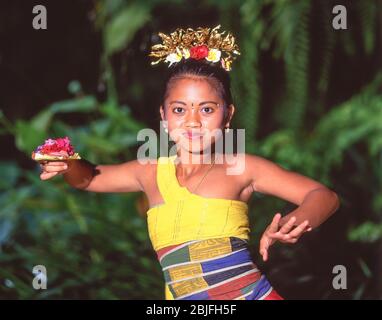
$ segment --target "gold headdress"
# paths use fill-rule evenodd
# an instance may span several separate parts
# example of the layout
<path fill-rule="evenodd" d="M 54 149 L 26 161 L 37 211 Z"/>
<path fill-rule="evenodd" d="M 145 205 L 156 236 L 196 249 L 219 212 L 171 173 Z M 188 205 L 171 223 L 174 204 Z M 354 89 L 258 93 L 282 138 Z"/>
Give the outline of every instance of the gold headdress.
<path fill-rule="evenodd" d="M 159 34 L 163 43 L 152 46 L 151 53 L 148 55 L 159 59 L 151 63 L 153 65 L 162 61 L 169 62 L 169 67 L 174 63 L 179 62 L 182 58 L 187 59 L 192 58 L 198 60 L 205 59 L 211 62 L 220 62 L 222 67 L 226 70 L 230 72 L 232 61 L 237 57 L 234 55 L 240 55 L 239 49 L 237 44 L 235 44 L 235 38 L 229 33 L 225 35 L 225 31 L 221 33 L 217 30 L 221 27 L 219 25 L 212 29 L 199 27 L 196 31 L 189 27 L 185 30 L 180 28 L 177 29 L 169 35 L 160 32 Z"/>

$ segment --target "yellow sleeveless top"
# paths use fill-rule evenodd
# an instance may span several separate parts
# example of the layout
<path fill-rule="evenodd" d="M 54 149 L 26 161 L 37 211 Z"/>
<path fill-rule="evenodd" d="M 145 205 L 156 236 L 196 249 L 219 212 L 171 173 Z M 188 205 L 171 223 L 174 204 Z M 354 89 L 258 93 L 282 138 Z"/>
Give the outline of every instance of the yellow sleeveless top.
<path fill-rule="evenodd" d="M 167 157 L 159 157 L 157 165 L 157 181 L 158 187 L 164 201 L 164 203 L 150 208 L 147 212 L 147 219 L 149 236 L 155 251 L 168 246 L 178 244 L 189 241 L 225 237 L 236 237 L 248 240 L 249 234 L 248 205 L 244 201 L 215 198 L 206 198 L 190 192 L 186 187 L 181 187 L 176 176 L 176 170 L 174 161 L 178 155 Z M 218 184 L 219 180 L 214 182 Z"/>

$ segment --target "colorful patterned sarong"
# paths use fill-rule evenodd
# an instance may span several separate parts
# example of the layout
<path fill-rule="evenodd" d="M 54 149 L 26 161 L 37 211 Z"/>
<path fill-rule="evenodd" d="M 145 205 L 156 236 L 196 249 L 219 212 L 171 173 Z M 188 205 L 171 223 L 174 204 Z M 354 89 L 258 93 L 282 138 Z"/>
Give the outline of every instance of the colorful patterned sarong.
<path fill-rule="evenodd" d="M 179 300 L 203 300 L 207 299 L 214 300 L 268 300 L 272 299 L 283 300 L 272 287 L 264 275 L 261 274 L 251 259 L 246 240 L 235 237 L 224 237 L 211 239 L 191 241 L 182 244 L 166 247 L 157 251 L 158 258 L 163 270 L 166 283 L 174 299 Z"/>

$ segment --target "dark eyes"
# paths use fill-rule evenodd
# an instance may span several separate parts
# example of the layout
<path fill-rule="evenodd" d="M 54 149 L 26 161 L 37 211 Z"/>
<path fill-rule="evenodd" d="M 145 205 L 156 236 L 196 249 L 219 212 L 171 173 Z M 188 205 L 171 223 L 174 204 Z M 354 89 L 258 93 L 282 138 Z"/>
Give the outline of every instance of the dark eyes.
<path fill-rule="evenodd" d="M 206 111 L 203 111 L 207 113 L 211 113 L 215 110 L 213 108 L 209 107 L 204 107 L 201 109 Z"/>
<path fill-rule="evenodd" d="M 175 107 L 174 109 L 173 107 L 173 112 L 176 113 L 182 113 L 184 110 L 184 108 L 180 107 Z"/>
<path fill-rule="evenodd" d="M 214 111 L 213 107 L 205 106 L 200 109 L 202 113 L 210 114 L 210 113 L 214 112 Z M 179 114 L 181 114 L 185 112 L 185 108 L 181 107 L 175 107 L 172 109 L 174 113 Z"/>

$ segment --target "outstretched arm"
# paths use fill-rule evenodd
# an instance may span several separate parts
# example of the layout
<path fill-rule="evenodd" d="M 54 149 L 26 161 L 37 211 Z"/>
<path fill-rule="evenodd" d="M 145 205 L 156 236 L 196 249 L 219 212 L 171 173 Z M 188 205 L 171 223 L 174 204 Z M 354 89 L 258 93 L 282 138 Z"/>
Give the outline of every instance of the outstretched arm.
<path fill-rule="evenodd" d="M 136 160 L 116 165 L 94 165 L 85 160 L 69 160 L 67 161 L 49 161 L 41 164 L 43 170 L 40 176 L 41 180 L 46 180 L 63 173 L 65 181 L 73 187 L 79 189 L 96 192 L 134 192 L 143 191 L 141 180 L 141 176 L 146 170 L 142 170 L 145 166 Z"/>

